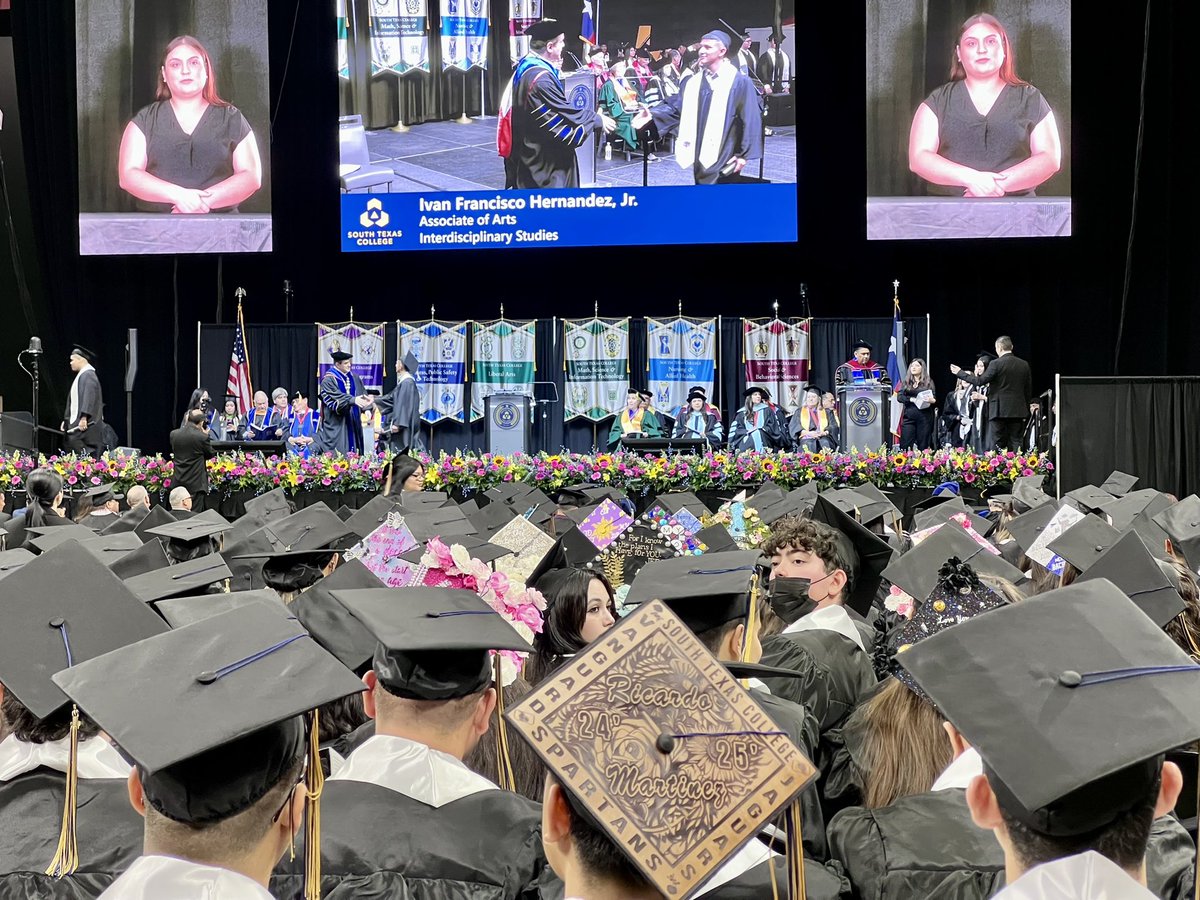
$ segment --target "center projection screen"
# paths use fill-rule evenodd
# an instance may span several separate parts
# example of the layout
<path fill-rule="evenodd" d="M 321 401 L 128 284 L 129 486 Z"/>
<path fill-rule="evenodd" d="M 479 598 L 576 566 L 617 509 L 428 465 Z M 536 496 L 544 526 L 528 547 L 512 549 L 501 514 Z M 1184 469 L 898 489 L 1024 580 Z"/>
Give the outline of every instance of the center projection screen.
<path fill-rule="evenodd" d="M 350 251 L 795 241 L 798 233 L 795 116 L 794 2 L 751 0 L 738 5 L 735 20 L 722 0 L 338 0 L 336 27 L 340 105 L 338 126 L 342 249 Z M 531 44 L 525 28 L 549 18 L 564 39 Z M 729 34 L 729 47 L 711 34 L 715 30 Z"/>

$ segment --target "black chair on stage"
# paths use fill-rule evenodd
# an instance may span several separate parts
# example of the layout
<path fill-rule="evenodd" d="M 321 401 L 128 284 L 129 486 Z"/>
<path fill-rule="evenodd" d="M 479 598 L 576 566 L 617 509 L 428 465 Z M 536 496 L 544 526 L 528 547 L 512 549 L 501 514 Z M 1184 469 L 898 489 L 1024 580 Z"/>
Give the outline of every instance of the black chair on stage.
<path fill-rule="evenodd" d="M 372 166 L 361 115 L 350 115 L 339 117 L 339 170 L 341 190 L 347 192 L 370 189 L 381 184 L 389 185 L 396 177 L 395 172 L 389 168 L 373 165 Z"/>

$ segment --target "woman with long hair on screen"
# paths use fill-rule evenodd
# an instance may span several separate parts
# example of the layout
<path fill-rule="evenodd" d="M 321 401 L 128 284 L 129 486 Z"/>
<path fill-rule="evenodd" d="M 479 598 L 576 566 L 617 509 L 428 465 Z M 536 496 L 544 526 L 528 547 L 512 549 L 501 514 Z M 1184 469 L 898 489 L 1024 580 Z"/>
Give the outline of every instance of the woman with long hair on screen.
<path fill-rule="evenodd" d="M 1008 34 L 998 19 L 985 13 L 966 19 L 952 54 L 950 81 L 934 90 L 918 107 L 911 126 L 908 154 L 910 169 L 927 183 L 928 193 L 970 197 L 1033 196 L 1035 189 L 1058 171 L 1061 165 L 1061 142 L 1054 113 L 1039 90 L 1018 77 Z"/>
<path fill-rule="evenodd" d="M 118 163 L 120 186 L 137 199 L 143 210 L 202 215 L 213 211 L 236 212 L 238 205 L 259 190 L 262 184 L 262 164 L 254 132 L 242 113 L 218 94 L 209 54 L 196 38 L 184 35 L 170 41 L 163 56 L 155 102 L 141 109 L 127 126 L 122 139 Z"/>

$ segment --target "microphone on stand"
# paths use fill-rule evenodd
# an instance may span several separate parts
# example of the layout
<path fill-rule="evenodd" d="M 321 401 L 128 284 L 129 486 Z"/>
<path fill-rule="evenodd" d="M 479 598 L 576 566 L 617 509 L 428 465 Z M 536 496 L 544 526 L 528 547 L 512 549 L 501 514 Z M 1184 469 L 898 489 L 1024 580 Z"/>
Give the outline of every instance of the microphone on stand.
<path fill-rule="evenodd" d="M 578 71 L 587 67 L 578 56 L 571 51 L 564 48 L 563 52 L 573 61 Z"/>
<path fill-rule="evenodd" d="M 40 338 L 36 336 L 31 336 L 28 347 L 25 352 L 32 355 L 41 355 L 43 352 L 42 343 Z"/>

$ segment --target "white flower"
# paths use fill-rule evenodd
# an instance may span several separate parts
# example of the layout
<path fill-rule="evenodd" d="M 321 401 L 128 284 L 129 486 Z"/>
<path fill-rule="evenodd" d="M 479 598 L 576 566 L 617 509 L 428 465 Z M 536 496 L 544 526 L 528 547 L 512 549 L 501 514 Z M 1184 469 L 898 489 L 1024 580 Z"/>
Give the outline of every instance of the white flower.
<path fill-rule="evenodd" d="M 472 560 L 468 552 L 463 545 L 457 544 L 453 544 L 450 549 L 452 558 L 456 567 L 460 572 L 465 573 L 469 572 Z"/>

